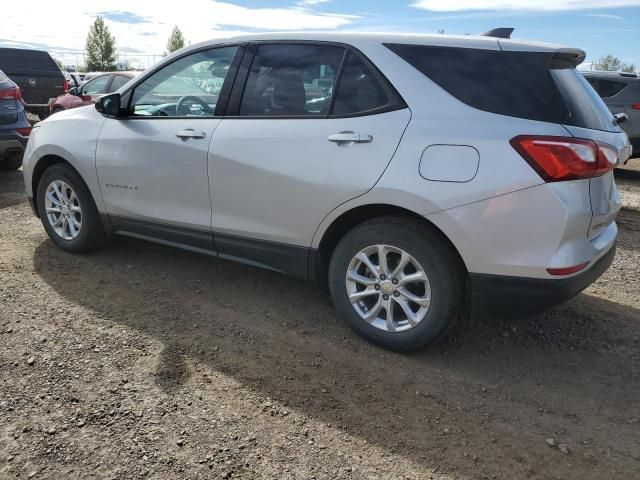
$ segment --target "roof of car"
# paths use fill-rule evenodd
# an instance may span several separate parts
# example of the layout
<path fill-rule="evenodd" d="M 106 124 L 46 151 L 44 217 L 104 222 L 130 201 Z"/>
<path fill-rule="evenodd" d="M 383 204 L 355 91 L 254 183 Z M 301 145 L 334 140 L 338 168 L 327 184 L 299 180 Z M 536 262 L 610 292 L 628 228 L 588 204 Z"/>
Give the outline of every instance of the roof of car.
<path fill-rule="evenodd" d="M 593 76 L 604 77 L 606 76 L 614 78 L 639 78 L 637 74 L 633 73 L 626 72 L 612 71 L 600 71 L 584 70 L 580 72 L 587 76 Z"/>
<path fill-rule="evenodd" d="M 500 39 L 488 36 L 474 35 L 419 34 L 347 32 L 279 32 L 277 33 L 260 33 L 209 40 L 187 47 L 189 49 L 194 49 L 209 45 L 237 42 L 264 41 L 318 41 L 342 43 L 350 44 L 360 42 L 387 43 L 401 43 L 421 45 L 447 46 L 469 48 L 476 48 L 496 50 L 501 48 L 508 50 L 552 51 L 565 50 L 566 46 L 532 41 L 509 39 Z"/>

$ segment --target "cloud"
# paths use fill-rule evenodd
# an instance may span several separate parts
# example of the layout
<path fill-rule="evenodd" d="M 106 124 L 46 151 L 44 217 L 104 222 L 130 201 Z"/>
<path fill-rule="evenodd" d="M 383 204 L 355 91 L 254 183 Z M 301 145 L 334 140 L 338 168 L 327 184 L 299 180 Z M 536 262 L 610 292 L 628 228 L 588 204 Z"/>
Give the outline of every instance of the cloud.
<path fill-rule="evenodd" d="M 307 7 L 311 7 L 325 3 L 327 3 L 332 0 L 300 0 L 296 2 L 297 5 Z"/>
<path fill-rule="evenodd" d="M 291 8 L 248 8 L 229 1 L 205 0 L 188 0 L 188 8 L 177 8 L 175 3 L 153 0 L 96 0 L 77 2 L 70 8 L 60 10 L 60 3 L 49 0 L 30 0 L 28 16 L 20 9 L 4 9 L 2 19 L 2 38 L 25 45 L 44 46 L 62 58 L 66 52 L 74 52 L 69 61 L 82 54 L 89 28 L 97 15 L 103 16 L 119 48 L 134 49 L 152 55 L 158 55 L 164 52 L 171 29 L 176 25 L 182 30 L 187 40 L 193 43 L 209 39 L 225 37 L 252 31 L 328 30 L 350 25 L 359 16 L 316 12 L 312 10 L 300 8 L 291 0 Z"/>
<path fill-rule="evenodd" d="M 618 15 L 606 14 L 581 14 L 581 16 L 591 17 L 595 18 L 599 18 L 617 20 L 624 20 L 624 17 Z"/>
<path fill-rule="evenodd" d="M 595 9 L 640 6 L 640 0 L 608 0 L 605 2 L 602 0 L 458 0 L 454 2 L 450 0 L 419 0 L 411 5 L 414 7 L 439 12 L 448 12 L 466 10 L 509 10 L 538 11 L 555 11 Z"/>
<path fill-rule="evenodd" d="M 130 12 L 117 12 L 110 11 L 106 12 L 98 12 L 97 15 L 101 16 L 108 20 L 111 20 L 115 22 L 132 24 L 143 23 L 148 22 L 148 19 L 135 14 Z"/>

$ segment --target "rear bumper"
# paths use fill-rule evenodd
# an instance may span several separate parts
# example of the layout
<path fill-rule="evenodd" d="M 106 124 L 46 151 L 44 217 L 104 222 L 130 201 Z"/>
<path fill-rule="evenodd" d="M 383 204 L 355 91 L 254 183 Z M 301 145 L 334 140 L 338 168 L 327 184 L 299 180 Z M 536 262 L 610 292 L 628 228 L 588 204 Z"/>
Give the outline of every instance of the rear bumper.
<path fill-rule="evenodd" d="M 14 151 L 24 152 L 29 137 L 23 137 L 16 132 L 11 133 L 0 133 L 0 158 L 3 158 L 5 155 Z"/>
<path fill-rule="evenodd" d="M 563 302 L 576 295 L 598 279 L 610 266 L 614 258 L 616 249 L 615 244 L 601 258 L 586 271 L 573 277 L 560 279 L 544 279 L 482 274 L 470 274 L 473 314 L 477 316 L 528 316 L 537 314 Z"/>
<path fill-rule="evenodd" d="M 50 107 L 51 101 L 56 99 L 50 99 L 49 102 L 44 104 L 26 103 L 24 105 L 25 110 L 26 110 L 32 113 L 38 114 L 43 113 L 48 114 L 50 111 Z"/>

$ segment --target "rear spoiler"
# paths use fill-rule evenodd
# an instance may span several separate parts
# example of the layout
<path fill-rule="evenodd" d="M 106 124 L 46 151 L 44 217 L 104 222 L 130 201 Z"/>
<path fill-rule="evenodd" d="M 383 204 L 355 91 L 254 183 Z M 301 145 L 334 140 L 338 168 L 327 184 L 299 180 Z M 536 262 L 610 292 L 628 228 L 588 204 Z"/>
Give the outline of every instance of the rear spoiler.
<path fill-rule="evenodd" d="M 507 27 L 502 27 L 498 28 L 495 28 L 481 34 L 481 36 L 493 37 L 494 38 L 510 39 L 513 32 L 515 28 Z"/>
<path fill-rule="evenodd" d="M 549 67 L 558 69 L 563 68 L 573 68 L 579 66 L 584 60 L 587 54 L 583 50 L 575 48 L 562 48 L 564 49 L 559 49 L 554 53 L 549 65 Z"/>

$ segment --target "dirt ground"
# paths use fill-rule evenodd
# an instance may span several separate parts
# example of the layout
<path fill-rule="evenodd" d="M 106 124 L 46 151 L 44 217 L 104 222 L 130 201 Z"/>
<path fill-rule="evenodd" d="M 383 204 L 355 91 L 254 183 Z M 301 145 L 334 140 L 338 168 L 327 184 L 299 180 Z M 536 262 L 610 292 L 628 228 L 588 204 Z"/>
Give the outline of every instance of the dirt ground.
<path fill-rule="evenodd" d="M 568 303 L 544 315 L 528 319 L 471 321 L 431 349 L 408 355 L 390 353 L 364 342 L 338 320 L 327 295 L 310 285 L 283 275 L 131 239 L 117 238 L 105 249 L 89 255 L 68 255 L 54 248 L 23 196 L 21 172 L 0 174 L 0 479 L 24 478 L 203 479 L 207 478 L 304 479 L 626 479 L 640 477 L 640 163 L 617 174 L 625 205 L 619 216 L 620 235 L 618 253 L 613 267 L 595 284 Z"/>

